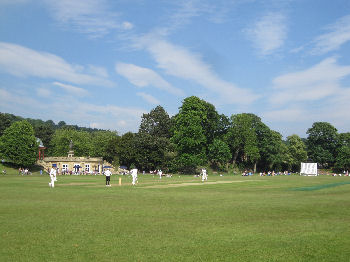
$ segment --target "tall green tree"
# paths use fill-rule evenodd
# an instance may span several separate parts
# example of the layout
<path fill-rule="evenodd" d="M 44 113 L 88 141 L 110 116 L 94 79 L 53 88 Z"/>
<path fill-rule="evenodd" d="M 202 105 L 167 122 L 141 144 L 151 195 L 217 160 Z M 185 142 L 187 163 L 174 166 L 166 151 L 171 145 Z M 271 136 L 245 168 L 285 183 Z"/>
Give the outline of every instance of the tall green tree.
<path fill-rule="evenodd" d="M 12 122 L 11 123 L 11 118 L 6 114 L 0 112 L 0 136 L 2 136 L 6 128 L 10 127 L 10 126 Z"/>
<path fill-rule="evenodd" d="M 350 133 L 348 132 L 346 133 L 340 133 L 338 137 L 339 142 L 339 146 L 349 146 L 350 148 Z"/>
<path fill-rule="evenodd" d="M 294 134 L 292 135 L 287 137 L 286 143 L 288 152 L 288 168 L 296 171 L 300 169 L 300 164 L 301 162 L 305 162 L 307 159 L 307 151 L 305 143 L 302 140 L 298 135 Z"/>
<path fill-rule="evenodd" d="M 171 134 L 170 132 L 171 128 L 171 120 L 167 112 L 166 112 L 162 106 L 157 106 L 157 107 L 153 109 L 147 114 L 143 114 L 140 125 L 138 133 L 141 134 L 148 134 L 152 136 L 154 136 L 170 138 Z"/>
<path fill-rule="evenodd" d="M 124 165 L 128 167 L 129 168 L 133 165 L 139 168 L 136 161 L 138 147 L 137 149 L 136 145 L 135 134 L 131 132 L 128 132 L 124 134 L 117 140 L 117 152 L 119 157 L 119 161 L 120 165 Z"/>
<path fill-rule="evenodd" d="M 286 149 L 282 142 L 282 136 L 277 132 L 270 129 L 267 125 L 263 123 L 259 117 L 253 114 L 243 113 L 242 114 L 232 115 L 231 118 L 231 125 L 227 133 L 226 138 L 227 143 L 230 147 L 232 155 L 231 163 L 246 167 L 252 167 L 255 173 L 258 167 L 261 170 L 280 169 L 286 161 L 285 154 Z"/>
<path fill-rule="evenodd" d="M 264 157 L 268 166 L 270 170 L 280 171 L 285 167 L 287 167 L 288 162 L 287 164 L 288 159 L 287 154 L 287 146 L 283 143 L 282 136 L 279 132 L 272 130 L 268 128 L 269 132 L 268 132 L 266 137 L 269 142 L 268 144 L 264 144 L 264 149 L 266 154 Z M 266 138 L 262 141 L 266 142 Z"/>
<path fill-rule="evenodd" d="M 197 166 L 207 164 L 207 158 L 208 146 L 213 142 L 215 131 L 217 130 L 218 116 L 213 106 L 197 97 L 193 96 L 185 99 L 184 100 L 179 112 L 174 118 L 174 123 L 173 134 L 171 141 L 174 143 L 177 154 L 174 164 L 181 172 L 194 172 Z"/>
<path fill-rule="evenodd" d="M 315 162 L 319 163 L 324 167 L 332 167 L 335 161 L 336 155 L 336 150 L 339 144 L 339 137 L 336 128 L 329 123 L 325 122 L 315 122 L 312 127 L 307 130 L 308 137 L 307 138 L 307 144 L 308 154 L 311 159 Z"/>
<path fill-rule="evenodd" d="M 92 138 L 91 143 L 91 154 L 89 155 L 96 157 L 101 157 L 105 160 L 111 163 L 114 161 L 117 156 L 117 133 L 112 131 L 97 131 L 90 134 L 91 138 Z"/>
<path fill-rule="evenodd" d="M 64 121 L 59 121 L 57 125 L 59 129 L 60 128 L 64 128 L 62 127 L 66 126 L 66 122 Z"/>
<path fill-rule="evenodd" d="M 209 146 L 209 151 L 208 155 L 209 161 L 214 169 L 224 170 L 231 157 L 231 154 L 229 146 L 223 141 L 219 139 L 214 139 L 213 143 Z"/>
<path fill-rule="evenodd" d="M 337 171 L 349 170 L 350 168 L 350 133 L 348 132 L 346 133 L 340 133 L 338 137 L 339 141 L 339 145 L 337 151 L 337 155 L 335 159 L 335 164 L 334 166 Z"/>
<path fill-rule="evenodd" d="M 34 131 L 32 125 L 28 121 L 25 120 L 21 121 L 15 122 L 5 130 L 3 135 L 0 138 L 0 153 L 2 157 L 9 161 L 17 165 L 23 166 L 30 166 L 36 163 L 38 152 L 38 144 L 34 135 Z"/>
<path fill-rule="evenodd" d="M 252 164 L 255 171 L 257 162 L 260 158 L 260 155 L 258 145 L 258 140 L 256 132 L 256 126 L 255 122 L 259 120 L 255 115 L 251 114 L 241 113 L 243 114 L 231 115 L 231 125 L 227 132 L 226 139 L 227 143 L 231 149 L 232 155 L 232 159 L 231 157 L 232 164 L 236 164 L 238 158 L 240 155 L 240 162 L 248 164 Z"/>
<path fill-rule="evenodd" d="M 214 139 L 222 129 L 225 129 L 225 124 L 227 124 L 226 119 L 222 116 L 220 117 L 215 108 L 215 106 L 195 96 L 191 96 L 184 99 L 182 106 L 180 107 L 179 114 L 184 114 L 192 112 L 193 113 L 200 118 L 201 121 L 200 124 L 203 134 L 204 135 L 208 146 L 212 143 Z M 222 121 L 220 124 L 220 119 Z M 220 131 L 220 127 L 222 128 Z"/>
<path fill-rule="evenodd" d="M 57 129 L 54 134 L 51 141 L 51 155 L 56 156 L 66 156 L 69 150 L 70 141 L 72 140 L 73 144 L 74 156 L 90 156 L 92 152 L 92 139 L 91 134 L 85 131 L 78 131 L 74 129 L 68 128 L 64 128 L 62 129 Z"/>
<path fill-rule="evenodd" d="M 350 147 L 348 146 L 343 146 L 339 148 L 337 158 L 336 156 L 335 169 L 340 170 L 345 170 L 349 171 L 350 169 Z"/>
<path fill-rule="evenodd" d="M 135 138 L 136 142 L 137 151 L 137 155 L 136 159 L 140 169 L 145 170 L 166 169 L 169 164 L 169 159 L 168 158 L 171 147 L 170 143 L 171 129 L 171 120 L 167 112 L 166 112 L 162 106 L 158 106 L 153 109 L 147 114 L 143 114 L 140 125 L 139 130 Z"/>
<path fill-rule="evenodd" d="M 223 114 L 222 113 L 219 117 L 217 128 L 215 136 L 215 138 L 219 139 L 224 140 L 227 133 L 230 127 L 230 118 Z"/>

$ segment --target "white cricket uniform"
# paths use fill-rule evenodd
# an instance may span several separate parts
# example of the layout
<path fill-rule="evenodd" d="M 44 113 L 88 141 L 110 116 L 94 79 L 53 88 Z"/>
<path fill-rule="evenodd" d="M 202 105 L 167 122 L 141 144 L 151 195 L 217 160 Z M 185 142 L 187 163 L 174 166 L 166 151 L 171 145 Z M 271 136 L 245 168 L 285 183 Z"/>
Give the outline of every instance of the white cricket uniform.
<path fill-rule="evenodd" d="M 133 169 L 131 170 L 132 180 L 132 185 L 135 185 L 137 181 L 137 174 L 138 170 L 137 169 Z"/>
<path fill-rule="evenodd" d="M 51 169 L 50 174 L 51 182 L 49 184 L 50 187 L 54 188 L 54 182 L 57 181 L 56 176 L 56 169 L 52 168 Z"/>
<path fill-rule="evenodd" d="M 160 179 L 162 178 L 162 171 L 160 169 L 158 172 Z"/>
<path fill-rule="evenodd" d="M 206 169 L 202 169 L 202 181 L 206 181 L 208 179 L 207 174 L 207 173 Z"/>

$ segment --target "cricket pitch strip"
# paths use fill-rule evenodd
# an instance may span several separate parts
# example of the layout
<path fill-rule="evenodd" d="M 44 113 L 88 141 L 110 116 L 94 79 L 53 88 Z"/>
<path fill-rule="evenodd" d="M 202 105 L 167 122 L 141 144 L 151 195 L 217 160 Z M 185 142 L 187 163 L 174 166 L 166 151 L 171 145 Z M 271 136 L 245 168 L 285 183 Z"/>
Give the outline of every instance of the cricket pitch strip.
<path fill-rule="evenodd" d="M 251 180 L 247 181 L 220 181 L 206 182 L 188 183 L 171 184 L 161 185 L 154 185 L 142 187 L 143 188 L 173 188 L 177 187 L 194 186 L 210 185 L 217 184 L 221 184 L 238 183 L 249 182 L 258 181 L 262 181 L 260 180 Z"/>

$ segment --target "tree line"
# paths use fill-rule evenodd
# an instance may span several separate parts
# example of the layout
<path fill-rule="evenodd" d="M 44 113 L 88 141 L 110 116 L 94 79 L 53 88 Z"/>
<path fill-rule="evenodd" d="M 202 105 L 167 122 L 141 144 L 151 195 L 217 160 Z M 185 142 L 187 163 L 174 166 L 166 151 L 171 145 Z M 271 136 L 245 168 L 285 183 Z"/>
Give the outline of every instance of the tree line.
<path fill-rule="evenodd" d="M 266 171 L 270 170 L 281 171 L 285 170 L 298 171 L 300 167 L 300 162 L 310 161 L 319 163 L 320 167 L 338 170 L 347 170 L 350 166 L 350 133 L 338 133 L 337 129 L 328 122 L 316 122 L 307 131 L 307 138 L 303 139 L 294 134 L 283 140 L 282 135 L 276 131 L 270 129 L 258 116 L 248 113 L 234 114 L 229 117 L 218 113 L 213 105 L 194 96 L 184 99 L 178 113 L 171 118 L 162 106 L 158 106 L 142 116 L 140 125 L 137 133 L 130 132 L 120 135 L 114 131 L 101 130 L 68 125 L 64 121 L 60 121 L 57 125 L 51 120 L 45 122 L 41 120 L 25 119 L 8 114 L 0 113 L 0 153 L 2 157 L 18 165 L 31 164 L 35 163 L 37 151 L 36 137 L 41 139 L 47 148 L 46 156 L 66 156 L 71 139 L 74 145 L 75 156 L 96 156 L 100 157 L 116 166 L 123 165 L 128 168 L 135 167 L 146 171 L 160 169 L 169 172 L 194 173 L 200 167 L 210 167 L 215 170 L 224 171 L 235 169 L 248 169 L 254 171 Z M 30 152 L 31 158 L 13 155 L 13 151 L 22 154 Z M 26 158 L 31 160 L 24 163 Z M 26 139 L 24 134 L 29 135 Z"/>

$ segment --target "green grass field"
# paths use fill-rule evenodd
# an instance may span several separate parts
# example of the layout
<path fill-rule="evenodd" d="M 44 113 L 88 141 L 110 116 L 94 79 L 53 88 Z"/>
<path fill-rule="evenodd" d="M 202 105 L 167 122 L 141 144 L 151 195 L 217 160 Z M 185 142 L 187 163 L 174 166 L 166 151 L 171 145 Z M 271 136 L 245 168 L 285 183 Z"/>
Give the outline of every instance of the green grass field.
<path fill-rule="evenodd" d="M 150 175 L 139 175 L 139 184 L 132 188 L 130 176 L 122 176 L 122 186 L 118 186 L 119 176 L 113 175 L 111 181 L 113 187 L 105 188 L 103 176 L 59 176 L 54 189 L 48 188 L 49 175 L 20 176 L 12 174 L 0 175 L 0 261 L 201 261 L 350 261 L 350 177 L 338 177 L 322 176 L 318 177 L 278 176 L 273 177 L 209 176 L 208 183 L 202 183 L 198 177 L 186 176 L 159 179 Z"/>

